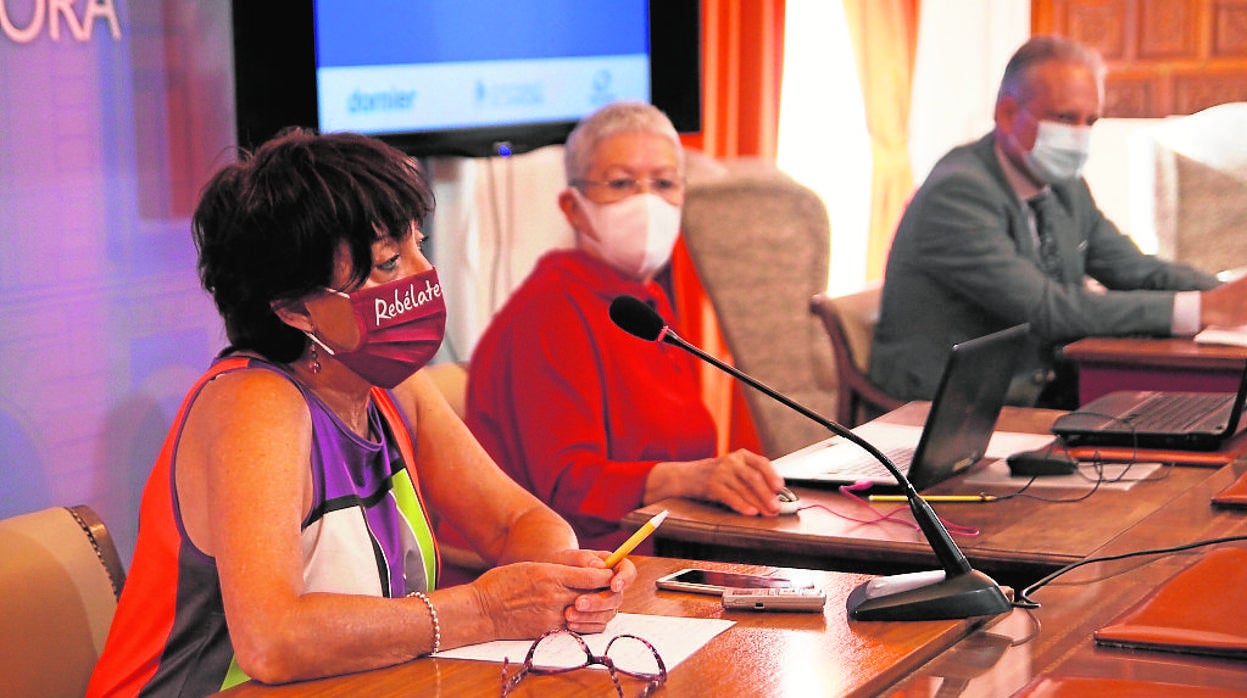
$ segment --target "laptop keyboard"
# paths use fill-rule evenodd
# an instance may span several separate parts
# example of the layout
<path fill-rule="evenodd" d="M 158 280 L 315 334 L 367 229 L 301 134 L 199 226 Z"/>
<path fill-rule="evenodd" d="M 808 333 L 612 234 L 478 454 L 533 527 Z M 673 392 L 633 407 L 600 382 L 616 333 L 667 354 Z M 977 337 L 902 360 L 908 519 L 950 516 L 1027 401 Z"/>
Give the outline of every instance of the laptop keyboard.
<path fill-rule="evenodd" d="M 1205 418 L 1214 409 L 1232 400 L 1233 396 L 1211 393 L 1207 394 L 1189 393 L 1187 394 L 1158 394 L 1141 403 L 1130 413 L 1124 416 L 1123 420 L 1133 426 L 1134 430 L 1150 432 L 1171 432 L 1184 430 Z"/>
<path fill-rule="evenodd" d="M 837 463 L 829 467 L 827 471 L 827 475 L 838 476 L 843 475 L 846 480 L 888 478 L 892 477 L 891 473 L 875 458 L 865 451 L 861 451 L 851 459 Z M 907 473 L 910 467 L 914 453 L 914 447 L 905 446 L 880 449 L 898 468 L 903 473 Z"/>

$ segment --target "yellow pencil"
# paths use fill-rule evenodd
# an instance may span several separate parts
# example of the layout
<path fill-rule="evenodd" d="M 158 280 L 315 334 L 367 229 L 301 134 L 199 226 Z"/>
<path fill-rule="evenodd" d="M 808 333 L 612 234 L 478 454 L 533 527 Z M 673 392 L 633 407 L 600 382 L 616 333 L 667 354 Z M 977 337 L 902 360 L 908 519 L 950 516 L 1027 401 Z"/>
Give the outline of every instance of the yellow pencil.
<path fill-rule="evenodd" d="M 616 565 L 656 529 L 666 518 L 668 511 L 664 509 L 653 517 L 641 527 L 629 538 L 616 549 L 605 561 L 606 567 L 611 568 Z"/>
<path fill-rule="evenodd" d="M 975 495 L 932 495 L 922 496 L 922 499 L 929 502 L 960 502 L 967 503 L 990 502 L 998 500 L 996 496 L 984 494 L 977 494 Z M 904 502 L 908 501 L 906 496 L 901 495 L 869 495 L 869 501 L 874 502 Z"/>

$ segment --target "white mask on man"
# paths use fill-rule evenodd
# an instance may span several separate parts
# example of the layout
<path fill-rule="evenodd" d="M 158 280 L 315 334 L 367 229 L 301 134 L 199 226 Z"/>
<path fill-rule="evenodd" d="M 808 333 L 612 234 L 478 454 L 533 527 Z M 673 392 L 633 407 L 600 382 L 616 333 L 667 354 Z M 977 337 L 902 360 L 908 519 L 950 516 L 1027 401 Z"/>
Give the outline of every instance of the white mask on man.
<path fill-rule="evenodd" d="M 587 199 L 580 191 L 573 187 L 571 191 L 591 224 L 596 237 L 582 232 L 582 244 L 622 273 L 638 279 L 648 279 L 669 261 L 679 232 L 681 209 L 654 193 L 642 192 L 609 204 L 597 204 Z"/>
<path fill-rule="evenodd" d="M 1040 120 L 1038 124 L 1038 130 L 1034 147 L 1025 156 L 1025 161 L 1031 173 L 1038 179 L 1048 185 L 1072 180 L 1078 177 L 1089 156 L 1092 129 L 1088 126 L 1074 126 L 1052 121 Z"/>

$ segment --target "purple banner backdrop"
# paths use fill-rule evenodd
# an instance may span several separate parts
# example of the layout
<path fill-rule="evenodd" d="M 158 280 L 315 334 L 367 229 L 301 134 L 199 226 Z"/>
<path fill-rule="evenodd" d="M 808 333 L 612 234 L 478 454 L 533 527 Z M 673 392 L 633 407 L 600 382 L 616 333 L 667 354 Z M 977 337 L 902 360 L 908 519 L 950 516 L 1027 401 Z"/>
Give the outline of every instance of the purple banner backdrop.
<path fill-rule="evenodd" d="M 111 528 L 127 565 L 132 554 L 141 489 L 185 390 L 225 342 L 220 321 L 196 277 L 189 218 L 198 190 L 215 168 L 232 159 L 235 145 L 229 2 L 175 0 L 0 0 L 0 518 L 56 505 L 90 504 Z"/>

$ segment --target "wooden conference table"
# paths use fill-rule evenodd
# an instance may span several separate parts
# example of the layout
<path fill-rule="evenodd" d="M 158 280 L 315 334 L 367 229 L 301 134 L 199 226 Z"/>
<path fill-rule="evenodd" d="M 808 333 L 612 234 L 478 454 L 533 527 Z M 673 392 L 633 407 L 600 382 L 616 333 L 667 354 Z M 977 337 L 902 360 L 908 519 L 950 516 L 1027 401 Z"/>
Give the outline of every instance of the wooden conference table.
<path fill-rule="evenodd" d="M 1063 356 L 1077 367 L 1079 379 L 1079 402 L 1084 404 L 1108 392 L 1125 389 L 1233 392 L 1237 390 L 1247 356 L 1247 347 L 1226 345 L 1202 344 L 1188 338 L 1089 337 L 1068 344 L 1062 350 Z"/>
<path fill-rule="evenodd" d="M 640 578 L 626 594 L 623 611 L 698 618 L 727 618 L 737 622 L 672 670 L 662 696 L 856 696 L 925 697 L 935 695 L 1008 696 L 1039 676 L 1105 677 L 1234 689 L 1247 686 L 1247 663 L 1237 660 L 1097 647 L 1091 634 L 1198 558 L 1196 552 L 1096 563 L 1073 571 L 1031 594 L 1043 606 L 1035 611 L 1016 610 L 990 619 L 911 622 L 863 622 L 847 620 L 844 604 L 848 592 L 867 577 L 848 573 L 802 570 L 793 573 L 810 579 L 827 592 L 828 602 L 822 614 L 727 612 L 716 597 L 655 590 L 655 578 L 688 565 L 752 572 L 770 571 L 760 566 L 633 556 Z M 497 663 L 423 658 L 385 669 L 281 686 L 245 684 L 220 694 L 232 698 L 268 698 L 334 696 L 497 696 L 502 676 Z M 1207 499 L 1247 471 L 1247 463 L 1239 462 L 1216 471 L 1093 553 L 1100 556 L 1171 545 L 1175 528 L 1185 531 L 1186 542 L 1230 535 L 1247 535 L 1247 513 L 1210 508 Z M 561 675 L 526 678 L 512 695 L 552 697 L 614 694 L 604 672 L 584 670 Z M 641 690 L 638 680 L 621 678 L 627 696 Z"/>
<path fill-rule="evenodd" d="M 1016 610 L 978 631 L 907 678 L 889 696 L 939 696 L 931 689 L 953 683 L 966 695 L 1009 695 L 1038 675 L 1117 678 L 1247 691 L 1247 661 L 1153 651 L 1100 647 L 1095 644 L 1092 633 L 1213 548 L 1207 547 L 1186 552 L 1088 564 L 1064 575 L 1031 595 L 1042 607 L 1033 611 Z M 1210 507 L 1209 498 L 1247 472 L 1247 462 L 1241 461 L 1219 470 L 1095 552 L 1096 558 L 1222 537 L 1247 535 L 1247 512 Z M 1192 598 L 1192 606 L 1209 603 L 1216 599 Z M 1037 632 L 1031 640 L 1013 644 L 1032 632 Z M 1219 544 L 1247 546 L 1245 542 Z M 1183 531 L 1178 541 L 1173 533 Z"/>
<path fill-rule="evenodd" d="M 1018 610 L 990 619 L 913 622 L 860 622 L 847 620 L 844 604 L 848 592 L 867 577 L 853 573 L 799 570 L 828 593 L 823 614 L 727 612 L 716 597 L 655 590 L 655 578 L 688 565 L 743 571 L 769 571 L 769 567 L 634 556 L 640 575 L 625 597 L 624 611 L 672 616 L 731 619 L 737 623 L 672 670 L 666 688 L 657 695 L 688 696 L 886 695 L 890 696 L 971 695 L 1008 696 L 1039 676 L 1107 677 L 1234 689 L 1247 686 L 1247 663 L 1236 660 L 1097 647 L 1091 634 L 1199 557 L 1199 551 L 1092 564 L 1070 572 L 1031 595 L 1042 607 L 1033 611 Z M 1167 494 L 1162 504 L 1136 487 L 1125 495 L 1147 501 L 1138 512 L 1113 501 L 1101 505 L 1130 518 L 1090 536 L 1080 529 L 1105 527 L 1104 521 L 1083 522 L 1072 514 L 1047 514 L 1048 525 L 1066 534 L 1046 537 L 1069 555 L 1088 545 L 1087 555 L 1117 554 L 1231 535 L 1247 535 L 1247 513 L 1210 507 L 1209 498 L 1247 472 L 1247 460 L 1216 469 L 1176 468 L 1164 483 Z M 284 696 L 395 695 L 497 696 L 501 682 L 500 666 L 494 663 L 424 658 L 384 669 L 282 686 L 242 685 L 221 694 L 234 697 L 279 698 Z M 513 695 L 547 697 L 614 694 L 604 672 L 584 670 L 556 676 L 525 678 Z M 1008 536 L 1002 529 L 991 549 L 964 545 L 972 557 L 1007 558 L 998 549 Z M 639 681 L 622 678 L 626 696 L 640 690 Z M 1018 429 L 1015 413 L 1001 428 Z M 908 406 L 892 418 L 900 418 L 918 408 Z M 899 535 L 884 546 L 903 547 Z M 1097 492 L 1091 501 L 1114 492 Z M 944 513 L 960 521 L 967 515 Z M 1064 546 L 1071 537 L 1082 542 Z"/>
<path fill-rule="evenodd" d="M 938 564 L 926 540 L 918 531 L 894 522 L 858 523 L 818 508 L 804 509 L 794 516 L 745 517 L 719 506 L 683 499 L 669 499 L 633 511 L 623 519 L 626 528 L 636 528 L 665 508 L 670 515 L 653 536 L 658 555 L 882 574 L 931 569 Z M 955 536 L 956 541 L 973 565 L 1001 583 L 1021 587 L 1064 565 L 1081 560 L 1174 499 L 1211 478 L 1217 468 L 1173 467 L 1160 481 L 1136 483 L 1129 491 L 1102 488 L 1080 502 L 1054 503 L 1025 498 L 987 503 L 937 503 L 932 505 L 944 519 L 980 530 L 976 537 Z M 806 504 L 819 504 L 845 516 L 863 520 L 873 516 L 867 508 L 832 489 L 792 487 Z M 996 427 L 1004 431 L 1045 433 L 1058 411 L 1006 407 Z M 967 488 L 963 473 L 928 490 L 925 494 L 1009 493 L 1022 485 Z M 916 401 L 880 418 L 895 423 L 920 425 L 930 404 Z M 1032 492 L 1048 498 L 1075 498 L 1080 491 L 1044 489 Z M 882 512 L 907 505 L 903 504 L 873 504 Z M 1179 528 L 1170 532 L 1176 540 L 1186 534 Z"/>
<path fill-rule="evenodd" d="M 655 590 L 655 579 L 686 566 L 711 567 L 737 571 L 766 572 L 768 567 L 633 556 L 639 572 L 637 582 L 625 593 L 624 612 L 732 620 L 736 623 L 670 671 L 668 681 L 660 696 L 875 696 L 958 642 L 983 621 L 859 622 L 848 620 L 844 602 L 852 589 L 868 578 L 861 575 L 803 570 L 797 573 L 824 589 L 828 598 L 823 613 L 766 613 L 724 610 L 717 596 Z M 501 688 L 501 667 L 496 663 L 439 658 L 422 658 L 391 667 L 350 675 L 278 686 L 247 683 L 219 694 L 234 698 L 269 698 L 327 696 L 498 696 Z M 615 694 L 605 671 L 580 670 L 554 676 L 528 676 L 511 695 L 553 697 Z M 642 690 L 639 680 L 621 677 L 626 696 Z"/>

